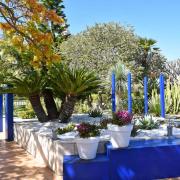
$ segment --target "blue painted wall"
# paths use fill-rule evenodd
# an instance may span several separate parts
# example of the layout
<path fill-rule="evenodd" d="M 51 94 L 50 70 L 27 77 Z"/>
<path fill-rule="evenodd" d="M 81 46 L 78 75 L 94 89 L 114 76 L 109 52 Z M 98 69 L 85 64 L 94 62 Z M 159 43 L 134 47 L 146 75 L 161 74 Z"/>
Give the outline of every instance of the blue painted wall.
<path fill-rule="evenodd" d="M 3 95 L 0 95 L 0 132 L 3 132 Z"/>
<path fill-rule="evenodd" d="M 171 178 L 180 177 L 180 168 L 179 164 L 180 160 L 180 139 L 166 139 L 162 140 L 149 140 L 131 141 L 129 147 L 127 148 L 112 149 L 111 144 L 107 144 L 106 148 L 107 150 L 106 154 L 98 154 L 96 159 L 92 160 L 82 160 L 77 156 L 64 156 L 63 170 L 64 176 L 64 180 L 147 180 L 167 178 Z"/>

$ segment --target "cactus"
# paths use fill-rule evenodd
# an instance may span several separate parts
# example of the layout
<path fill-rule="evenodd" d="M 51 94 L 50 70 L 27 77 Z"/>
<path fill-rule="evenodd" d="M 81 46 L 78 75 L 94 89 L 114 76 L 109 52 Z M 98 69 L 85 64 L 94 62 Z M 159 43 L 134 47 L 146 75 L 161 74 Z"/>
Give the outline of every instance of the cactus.
<path fill-rule="evenodd" d="M 172 102 L 172 94 L 170 80 L 168 80 L 166 85 L 165 94 L 165 99 L 166 113 L 170 113 L 171 112 Z"/>
<path fill-rule="evenodd" d="M 173 113 L 176 114 L 179 112 L 180 108 L 180 85 L 178 83 L 174 83 L 172 87 L 172 90 L 173 94 L 172 92 L 173 106 Z"/>
<path fill-rule="evenodd" d="M 165 95 L 165 101 L 166 113 L 174 114 L 178 114 L 180 111 L 180 84 L 176 82 L 171 83 L 169 79 L 166 84 Z M 152 92 L 152 94 L 150 102 L 150 111 L 156 115 L 159 115 L 160 113 L 160 103 L 159 95 L 157 91 L 157 89 L 153 89 Z"/>

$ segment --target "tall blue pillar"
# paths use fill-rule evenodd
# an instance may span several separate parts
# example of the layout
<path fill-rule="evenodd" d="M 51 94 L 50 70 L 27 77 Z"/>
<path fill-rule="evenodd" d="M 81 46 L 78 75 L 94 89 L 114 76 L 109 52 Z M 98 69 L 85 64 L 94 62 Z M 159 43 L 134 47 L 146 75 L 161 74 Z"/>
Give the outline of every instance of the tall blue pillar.
<path fill-rule="evenodd" d="M 148 113 L 148 78 L 146 77 L 144 77 L 144 114 L 147 115 Z"/>
<path fill-rule="evenodd" d="M 128 76 L 128 112 L 131 113 L 132 113 L 132 102 L 131 89 L 131 73 L 129 73 Z"/>
<path fill-rule="evenodd" d="M 115 94 L 116 90 L 116 85 L 115 78 L 115 74 L 113 71 L 112 76 L 112 112 L 115 112 L 116 110 L 116 94 L 115 96 L 116 92 Z"/>
<path fill-rule="evenodd" d="M 160 76 L 160 101 L 161 113 L 161 117 L 165 118 L 165 102 L 164 87 L 164 77 L 162 73 Z"/>
<path fill-rule="evenodd" d="M 6 94 L 5 97 L 5 118 L 6 122 L 7 134 L 6 140 L 8 141 L 12 141 L 14 140 L 13 125 L 13 94 Z"/>
<path fill-rule="evenodd" d="M 0 132 L 3 132 L 3 95 L 0 95 Z"/>

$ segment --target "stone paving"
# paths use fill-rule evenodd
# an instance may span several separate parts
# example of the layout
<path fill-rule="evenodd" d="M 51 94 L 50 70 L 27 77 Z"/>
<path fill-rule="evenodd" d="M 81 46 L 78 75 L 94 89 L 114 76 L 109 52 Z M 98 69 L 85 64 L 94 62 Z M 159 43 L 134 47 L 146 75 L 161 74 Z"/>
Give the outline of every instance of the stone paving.
<path fill-rule="evenodd" d="M 55 176 L 52 171 L 48 168 L 40 164 L 36 161 L 27 153 L 14 142 L 8 142 L 1 140 L 0 141 L 0 180 L 60 180 L 63 178 Z"/>

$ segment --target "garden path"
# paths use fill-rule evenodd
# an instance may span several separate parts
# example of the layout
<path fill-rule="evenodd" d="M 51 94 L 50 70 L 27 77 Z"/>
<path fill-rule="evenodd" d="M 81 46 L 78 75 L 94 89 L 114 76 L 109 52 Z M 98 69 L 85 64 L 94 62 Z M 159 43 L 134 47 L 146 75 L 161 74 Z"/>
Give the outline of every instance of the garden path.
<path fill-rule="evenodd" d="M 0 180 L 61 180 L 61 178 L 54 175 L 52 171 L 48 168 L 40 164 L 36 161 L 27 153 L 14 142 L 8 142 L 1 140 L 0 141 Z"/>

